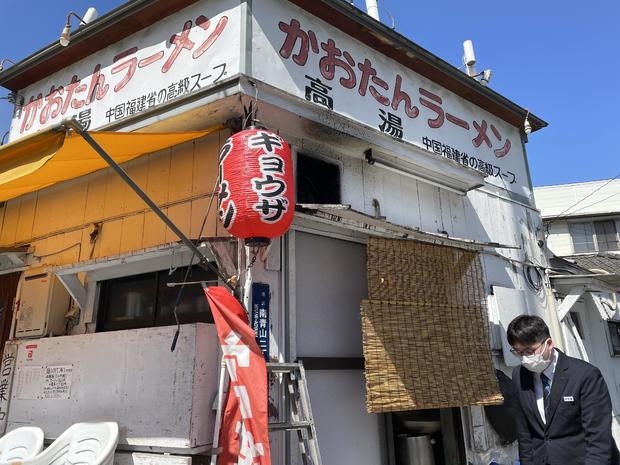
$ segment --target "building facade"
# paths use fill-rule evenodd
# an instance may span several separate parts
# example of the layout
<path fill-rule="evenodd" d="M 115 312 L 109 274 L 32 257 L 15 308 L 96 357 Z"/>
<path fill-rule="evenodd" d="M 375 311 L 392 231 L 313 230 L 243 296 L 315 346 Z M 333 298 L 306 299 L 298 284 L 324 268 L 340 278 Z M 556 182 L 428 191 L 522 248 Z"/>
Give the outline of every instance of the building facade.
<path fill-rule="evenodd" d="M 179 307 L 181 336 L 174 352 L 169 347 L 176 328 L 172 311 L 176 295 L 166 284 L 182 282 L 187 268 L 198 261 L 181 241 L 114 171 L 87 158 L 88 146 L 71 148 L 79 136 L 69 133 L 53 149 L 33 145 L 52 128 L 63 131 L 62 119 L 73 116 L 113 158 L 125 150 L 123 168 L 179 229 L 197 244 L 225 276 L 250 277 L 268 296 L 268 332 L 259 332 L 270 361 L 304 361 L 323 463 L 390 464 L 407 455 L 413 436 L 433 444 L 436 463 L 512 463 L 517 457 L 509 409 L 485 407 L 501 398 L 506 379 L 518 361 L 509 353 L 504 329 L 516 314 L 529 313 L 545 317 L 561 347 L 564 339 L 546 274 L 547 258 L 539 239 L 544 225 L 535 207 L 525 148 L 527 111 L 348 4 L 340 1 L 210 0 L 141 1 L 134 0 L 73 33 L 69 46 L 52 45 L 0 74 L 0 84 L 15 93 L 17 103 L 7 152 L 13 162 L 4 169 L 0 236 L 3 298 L 18 304 L 3 311 L 10 367 L 11 394 L 0 405 L 4 429 L 27 423 L 40 424 L 51 438 L 73 421 L 105 417 L 121 424 L 118 463 L 199 461 L 208 455 L 213 433 L 213 402 L 219 365 L 209 309 L 199 287 L 188 286 Z M 254 254 L 228 235 L 217 218 L 218 156 L 229 135 L 246 126 L 249 108 L 258 109 L 258 123 L 288 140 L 294 155 L 297 204 L 293 228 L 267 250 Z M 295 440 L 281 432 L 271 434 L 274 463 L 299 463 Z M 281 416 L 282 395 L 274 379 L 270 397 L 270 412 Z M 389 401 L 373 380 L 392 377 L 396 401 Z M 194 266 L 191 281 L 218 282 L 218 275 Z M 54 376 L 63 367 L 62 389 L 45 388 L 45 375 Z M 371 340 L 388 348 L 387 358 L 372 358 Z M 245 290 L 243 297 L 251 314 L 259 295 Z M 535 131 L 547 124 L 530 113 L 529 120 Z M 407 356 L 388 356 L 395 347 L 407 349 Z M 476 380 L 485 399 L 463 380 Z M 398 316 L 377 318 L 381 307 Z M 401 326 L 402 336 L 385 343 Z M 268 203 L 270 215 L 283 206 Z M 140 142 L 117 142 L 122 135 Z"/>

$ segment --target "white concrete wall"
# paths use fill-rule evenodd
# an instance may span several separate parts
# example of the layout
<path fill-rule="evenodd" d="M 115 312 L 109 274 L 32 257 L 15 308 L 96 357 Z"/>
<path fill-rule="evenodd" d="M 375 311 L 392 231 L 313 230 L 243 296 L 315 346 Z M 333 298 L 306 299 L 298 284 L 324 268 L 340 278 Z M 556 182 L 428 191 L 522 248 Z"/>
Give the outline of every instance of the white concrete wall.
<path fill-rule="evenodd" d="M 546 229 L 547 241 L 547 245 L 551 252 L 558 256 L 563 256 L 570 255 L 574 253 L 573 245 L 569 230 L 568 222 L 563 220 L 559 220 L 549 225 Z"/>
<path fill-rule="evenodd" d="M 620 357 L 611 357 L 610 352 L 608 337 L 607 323 L 602 318 L 589 297 L 585 297 L 579 300 L 571 310 L 578 313 L 583 328 L 584 344 L 587 353 L 591 363 L 599 368 L 607 384 L 611 396 L 614 419 L 612 425 L 612 430 L 617 444 L 620 444 Z"/>

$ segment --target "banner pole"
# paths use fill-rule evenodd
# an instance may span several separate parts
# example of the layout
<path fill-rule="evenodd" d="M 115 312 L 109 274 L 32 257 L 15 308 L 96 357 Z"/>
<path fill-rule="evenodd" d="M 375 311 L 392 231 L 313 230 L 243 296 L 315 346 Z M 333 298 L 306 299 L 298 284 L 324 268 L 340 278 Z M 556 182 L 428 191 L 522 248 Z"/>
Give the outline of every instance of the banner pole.
<path fill-rule="evenodd" d="M 211 458 L 210 465 L 216 465 L 220 447 L 219 438 L 223 414 L 222 410 L 223 400 L 223 393 L 225 382 L 227 378 L 227 372 L 225 360 L 222 355 L 218 388 L 217 397 L 216 417 L 215 419 Z"/>

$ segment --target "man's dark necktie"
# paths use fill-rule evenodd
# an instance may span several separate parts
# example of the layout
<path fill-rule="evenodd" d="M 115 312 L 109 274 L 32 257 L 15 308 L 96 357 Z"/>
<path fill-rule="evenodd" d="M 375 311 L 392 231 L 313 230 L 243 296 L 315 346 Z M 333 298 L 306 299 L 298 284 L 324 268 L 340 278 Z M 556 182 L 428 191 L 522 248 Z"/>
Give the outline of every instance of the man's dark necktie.
<path fill-rule="evenodd" d="M 541 379 L 543 389 L 543 393 L 544 409 L 545 413 L 546 421 L 548 421 L 548 415 L 549 399 L 551 391 L 551 381 L 546 375 L 541 373 L 540 377 Z"/>

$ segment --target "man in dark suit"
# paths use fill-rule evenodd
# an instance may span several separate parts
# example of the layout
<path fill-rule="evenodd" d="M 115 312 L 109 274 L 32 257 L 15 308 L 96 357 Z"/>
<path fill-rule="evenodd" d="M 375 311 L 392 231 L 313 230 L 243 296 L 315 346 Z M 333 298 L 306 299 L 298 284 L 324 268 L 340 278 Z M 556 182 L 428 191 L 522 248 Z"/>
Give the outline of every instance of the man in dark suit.
<path fill-rule="evenodd" d="M 521 366 L 515 368 L 512 376 L 519 407 L 517 415 L 520 465 L 618 465 L 617 450 L 611 433 L 612 411 L 608 388 L 598 369 L 587 362 L 567 356 L 554 347 L 548 327 L 542 319 L 535 316 L 521 315 L 512 321 L 507 330 L 507 337 L 513 353 L 521 359 Z"/>

